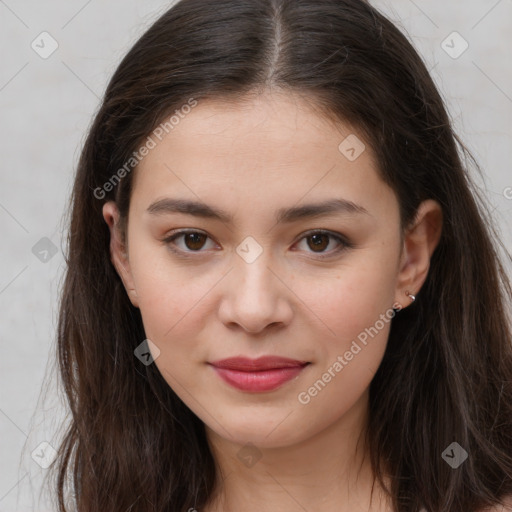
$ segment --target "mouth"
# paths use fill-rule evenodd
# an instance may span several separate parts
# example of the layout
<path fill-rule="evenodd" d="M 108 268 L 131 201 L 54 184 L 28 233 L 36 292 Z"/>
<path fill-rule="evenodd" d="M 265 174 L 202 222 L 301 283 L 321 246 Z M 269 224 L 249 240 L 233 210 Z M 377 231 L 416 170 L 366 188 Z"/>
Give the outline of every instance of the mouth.
<path fill-rule="evenodd" d="M 238 357 L 220 360 L 209 363 L 214 369 L 218 376 L 223 379 L 226 383 L 239 390 L 249 392 L 262 392 L 275 390 L 301 373 L 305 367 L 312 363 L 309 362 L 274 356 L 264 356 L 257 359 L 251 359 L 243 357 Z"/>

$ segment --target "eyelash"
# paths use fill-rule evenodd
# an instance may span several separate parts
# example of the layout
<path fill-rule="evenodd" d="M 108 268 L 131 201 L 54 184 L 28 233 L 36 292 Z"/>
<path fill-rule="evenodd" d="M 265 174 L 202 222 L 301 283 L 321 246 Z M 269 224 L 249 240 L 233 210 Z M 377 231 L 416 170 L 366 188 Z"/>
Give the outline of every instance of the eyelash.
<path fill-rule="evenodd" d="M 341 244 L 341 246 L 325 254 L 323 253 L 311 253 L 315 254 L 317 259 L 326 259 L 347 249 L 353 248 L 355 244 L 353 244 L 340 234 L 325 230 L 311 230 L 303 234 L 297 243 L 307 238 L 318 234 L 323 235 L 327 235 Z M 189 234 L 198 234 L 207 236 L 209 238 L 207 234 L 201 231 L 193 230 L 181 230 L 172 233 L 171 235 L 162 240 L 173 253 L 185 258 L 191 257 L 191 254 L 196 253 L 205 252 L 200 250 L 194 251 L 190 250 L 186 251 L 172 247 L 174 240 L 181 236 Z"/>

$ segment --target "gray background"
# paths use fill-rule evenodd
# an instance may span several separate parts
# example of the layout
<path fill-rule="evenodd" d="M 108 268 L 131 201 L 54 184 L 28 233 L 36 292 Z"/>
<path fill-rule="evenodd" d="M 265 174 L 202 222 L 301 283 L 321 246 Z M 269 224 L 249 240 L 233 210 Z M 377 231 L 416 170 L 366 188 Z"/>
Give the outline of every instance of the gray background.
<path fill-rule="evenodd" d="M 42 479 L 46 472 L 35 460 L 45 461 L 51 454 L 42 442 L 57 443 L 59 423 L 67 414 L 57 394 L 57 385 L 52 373 L 59 288 L 64 270 L 62 222 L 81 145 L 107 82 L 121 58 L 138 37 L 172 3 L 158 0 L 88 0 L 50 0 L 44 1 L 0 0 L 0 36 L 2 51 L 0 74 L 1 135 L 0 140 L 0 226 L 3 242 L 0 246 L 0 335 L 2 354 L 0 361 L 0 511 L 35 511 L 52 510 L 45 492 L 40 496 Z M 379 1 L 371 2 L 390 17 L 407 34 L 424 58 L 448 106 L 455 128 L 483 168 L 486 179 L 475 178 L 486 195 L 504 243 L 512 251 L 512 175 L 510 170 L 512 155 L 512 0 L 431 1 L 425 2 L 407 0 Z M 58 49 L 47 59 L 42 59 L 30 45 L 45 30 L 58 42 Z M 442 47 L 444 40 L 458 52 L 461 42 L 449 35 L 458 31 L 470 46 L 458 59 L 450 57 Z"/>

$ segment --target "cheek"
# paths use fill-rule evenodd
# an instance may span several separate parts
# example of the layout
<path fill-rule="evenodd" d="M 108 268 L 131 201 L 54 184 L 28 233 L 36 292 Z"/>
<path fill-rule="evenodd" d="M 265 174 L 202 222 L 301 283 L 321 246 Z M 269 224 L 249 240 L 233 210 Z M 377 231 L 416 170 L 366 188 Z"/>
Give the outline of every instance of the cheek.
<path fill-rule="evenodd" d="M 149 243 L 145 246 L 136 246 L 134 240 L 134 248 L 130 252 L 130 263 L 140 309 L 147 337 L 159 343 L 164 343 L 166 339 L 170 339 L 177 330 L 181 332 L 188 322 L 184 321 L 193 311 L 194 304 L 198 301 L 204 286 L 198 279 L 190 279 L 180 266 L 171 263 L 171 258 L 165 248 L 155 246 L 155 242 Z"/>
<path fill-rule="evenodd" d="M 146 335 L 159 349 L 159 353 L 154 362 L 162 376 L 186 404 L 191 394 L 195 397 L 200 391 L 200 381 L 193 377 L 197 372 L 197 363 L 201 361 L 201 346 L 198 334 L 204 312 L 204 302 L 200 300 L 206 294 L 205 285 L 200 279 L 191 279 L 189 275 L 178 267 L 151 255 L 148 250 L 147 258 L 142 254 L 134 258 L 136 274 L 136 286 L 140 310 Z"/>
<path fill-rule="evenodd" d="M 315 349 L 316 363 L 307 379 L 302 384 L 295 397 L 296 402 L 306 417 L 322 417 L 324 423 L 329 424 L 351 409 L 367 390 L 384 356 L 394 311 L 390 307 L 393 297 L 392 280 L 389 276 L 385 279 L 379 279 L 380 264 L 373 266 L 366 266 L 365 271 L 347 270 L 347 278 L 338 277 L 332 280 L 331 284 L 325 283 L 323 293 L 317 292 L 309 296 L 314 314 L 322 320 L 322 336 L 317 332 Z"/>
<path fill-rule="evenodd" d="M 390 246 L 384 251 L 370 251 L 356 253 L 337 269 L 331 270 L 323 276 L 318 275 L 294 281 L 293 291 L 316 317 L 333 344 L 346 343 L 347 339 L 355 337 L 366 328 L 374 325 L 383 314 L 390 311 L 394 301 L 396 280 L 395 255 Z"/>
<path fill-rule="evenodd" d="M 354 404 L 370 383 L 382 360 L 385 351 L 392 319 L 395 314 L 392 309 L 396 273 L 394 264 L 395 255 L 390 246 L 388 251 L 368 251 L 364 254 L 360 253 L 337 270 L 331 278 L 317 281 L 319 286 L 303 286 L 297 292 L 319 320 L 319 328 L 315 350 L 317 357 L 317 367 L 306 384 L 301 390 L 302 396 L 301 404 L 312 403 L 310 411 L 329 402 L 336 404 L 330 413 L 334 416 Z M 320 329 L 324 335 L 319 336 Z"/>

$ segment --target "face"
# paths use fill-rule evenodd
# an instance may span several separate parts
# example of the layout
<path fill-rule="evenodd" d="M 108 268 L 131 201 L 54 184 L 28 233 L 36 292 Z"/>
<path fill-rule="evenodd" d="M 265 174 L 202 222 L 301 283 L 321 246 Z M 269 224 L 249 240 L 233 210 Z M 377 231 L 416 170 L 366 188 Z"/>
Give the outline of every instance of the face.
<path fill-rule="evenodd" d="M 404 290 L 415 293 L 425 276 L 432 244 L 423 244 L 426 250 L 415 252 L 414 243 L 401 244 L 398 203 L 394 193 L 379 177 L 371 148 L 354 145 L 354 135 L 362 142 L 362 137 L 348 125 L 328 123 L 298 97 L 273 94 L 229 104 L 211 100 L 199 102 L 142 160 L 135 172 L 128 219 L 126 255 L 115 243 L 116 205 L 106 203 L 103 213 L 112 230 L 114 261 L 134 305 L 140 308 L 147 337 L 158 349 L 155 363 L 165 380 L 188 407 L 217 435 L 243 444 L 249 441 L 263 447 L 286 446 L 314 435 L 342 418 L 365 395 L 383 356 L 395 307 L 411 303 Z M 265 383 L 284 375 L 288 378 L 272 389 L 241 389 L 226 382 L 221 374 L 241 377 L 239 372 L 219 371 L 209 363 L 238 356 L 254 359 L 268 355 L 310 363 L 298 369 L 266 372 Z M 338 200 L 338 207 L 312 215 L 305 205 L 317 205 Z M 204 203 L 207 207 L 191 211 L 187 201 Z M 258 376 L 245 374 L 245 382 L 259 383 Z M 183 201 L 179 212 L 170 201 Z"/>

